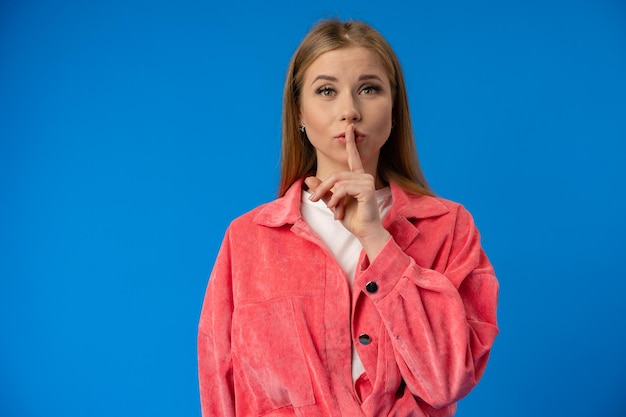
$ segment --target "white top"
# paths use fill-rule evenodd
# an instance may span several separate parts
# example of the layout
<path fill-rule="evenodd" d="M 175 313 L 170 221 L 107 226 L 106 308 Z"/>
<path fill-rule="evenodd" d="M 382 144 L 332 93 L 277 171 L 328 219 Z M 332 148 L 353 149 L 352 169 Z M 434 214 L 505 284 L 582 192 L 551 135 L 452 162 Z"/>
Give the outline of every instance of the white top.
<path fill-rule="evenodd" d="M 342 225 L 340 221 L 335 221 L 333 213 L 322 200 L 315 202 L 309 200 L 310 194 L 306 191 L 302 191 L 301 213 L 305 221 L 319 236 L 336 260 L 344 272 L 352 289 L 355 273 L 362 246 L 357 238 Z M 379 208 L 380 218 L 383 219 L 390 209 L 392 204 L 391 188 L 386 187 L 375 191 L 376 198 Z M 364 368 L 353 344 L 352 351 L 352 376 L 354 381 L 364 372 Z"/>

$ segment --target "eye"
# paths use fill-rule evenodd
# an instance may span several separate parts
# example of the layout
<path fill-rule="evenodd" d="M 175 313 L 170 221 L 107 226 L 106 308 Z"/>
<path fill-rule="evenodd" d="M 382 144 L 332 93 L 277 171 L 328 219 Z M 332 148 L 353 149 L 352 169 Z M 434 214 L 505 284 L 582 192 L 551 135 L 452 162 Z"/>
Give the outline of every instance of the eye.
<path fill-rule="evenodd" d="M 375 85 L 365 85 L 361 90 L 361 94 L 367 95 L 371 95 L 375 94 L 381 90 L 381 89 L 379 86 Z"/>
<path fill-rule="evenodd" d="M 316 90 L 316 94 L 320 95 L 324 97 L 330 97 L 334 95 L 335 94 L 335 90 L 331 87 L 327 86 L 322 86 Z"/>

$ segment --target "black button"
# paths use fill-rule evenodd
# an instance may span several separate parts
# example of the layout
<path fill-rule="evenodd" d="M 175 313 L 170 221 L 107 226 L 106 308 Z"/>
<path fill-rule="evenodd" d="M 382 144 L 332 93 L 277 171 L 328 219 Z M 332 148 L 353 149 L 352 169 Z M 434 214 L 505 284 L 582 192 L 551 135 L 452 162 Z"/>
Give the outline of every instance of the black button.
<path fill-rule="evenodd" d="M 373 293 L 377 292 L 378 288 L 378 286 L 376 282 L 370 281 L 372 282 L 368 282 L 365 287 L 368 293 Z"/>
<path fill-rule="evenodd" d="M 359 337 L 359 341 L 361 344 L 366 345 L 370 344 L 372 340 L 370 336 L 366 334 L 361 334 Z"/>

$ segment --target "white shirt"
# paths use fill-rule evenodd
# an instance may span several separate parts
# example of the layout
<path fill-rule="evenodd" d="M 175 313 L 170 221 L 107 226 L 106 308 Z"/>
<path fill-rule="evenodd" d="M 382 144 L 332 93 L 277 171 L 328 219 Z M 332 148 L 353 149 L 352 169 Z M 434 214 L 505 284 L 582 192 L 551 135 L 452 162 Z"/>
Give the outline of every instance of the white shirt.
<path fill-rule="evenodd" d="M 310 193 L 303 191 L 302 196 L 301 214 L 307 223 L 319 236 L 339 264 L 346 276 L 349 284 L 352 289 L 357 265 L 362 246 L 357 238 L 342 225 L 340 221 L 335 220 L 333 213 L 322 200 L 315 202 L 309 200 Z M 391 207 L 392 203 L 391 189 L 388 187 L 375 191 L 376 198 L 379 208 L 380 218 L 383 219 Z M 365 370 L 353 344 L 352 351 L 352 376 L 355 381 Z"/>

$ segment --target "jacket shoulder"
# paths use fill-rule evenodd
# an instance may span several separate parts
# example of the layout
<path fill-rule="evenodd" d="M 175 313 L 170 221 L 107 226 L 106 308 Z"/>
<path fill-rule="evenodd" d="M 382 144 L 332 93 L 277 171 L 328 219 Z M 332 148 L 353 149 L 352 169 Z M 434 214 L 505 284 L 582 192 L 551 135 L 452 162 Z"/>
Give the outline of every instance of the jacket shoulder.
<path fill-rule="evenodd" d="M 437 196 L 415 195 L 407 195 L 404 203 L 398 214 L 408 219 L 414 218 L 422 224 L 449 225 L 455 229 L 472 229 L 474 226 L 474 221 L 472 216 L 468 209 L 461 203 L 448 199 Z"/>
<path fill-rule="evenodd" d="M 229 229 L 233 229 L 237 230 L 243 228 L 249 228 L 257 224 L 254 220 L 263 209 L 267 207 L 271 202 L 267 202 L 259 205 L 236 217 L 230 222 Z"/>

